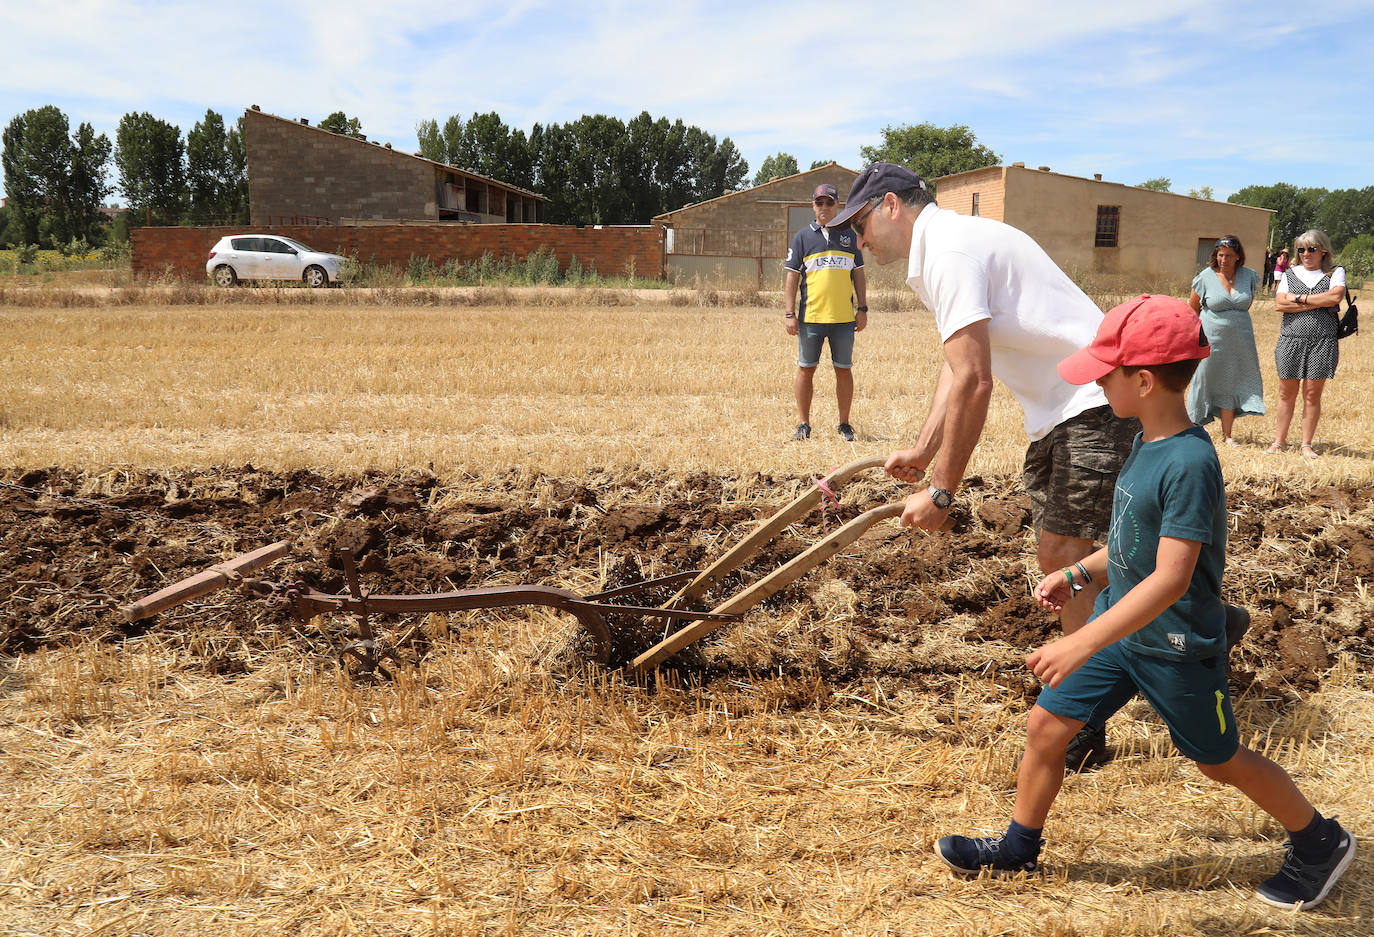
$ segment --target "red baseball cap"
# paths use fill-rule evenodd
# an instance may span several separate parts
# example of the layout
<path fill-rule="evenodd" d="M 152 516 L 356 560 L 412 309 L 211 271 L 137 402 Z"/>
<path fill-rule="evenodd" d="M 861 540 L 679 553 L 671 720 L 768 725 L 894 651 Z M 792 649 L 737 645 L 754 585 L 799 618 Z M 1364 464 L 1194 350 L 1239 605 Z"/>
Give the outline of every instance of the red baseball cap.
<path fill-rule="evenodd" d="M 813 195 L 813 200 L 817 198 L 827 197 L 837 201 L 838 193 L 836 187 L 831 184 L 820 184 L 815 189 Z"/>
<path fill-rule="evenodd" d="M 1091 383 L 1122 366 L 1149 366 L 1206 358 L 1210 353 L 1210 346 L 1198 315 L 1187 303 L 1172 297 L 1147 294 L 1128 300 L 1107 312 L 1092 343 L 1059 363 L 1058 372 L 1067 383 L 1078 385 Z"/>

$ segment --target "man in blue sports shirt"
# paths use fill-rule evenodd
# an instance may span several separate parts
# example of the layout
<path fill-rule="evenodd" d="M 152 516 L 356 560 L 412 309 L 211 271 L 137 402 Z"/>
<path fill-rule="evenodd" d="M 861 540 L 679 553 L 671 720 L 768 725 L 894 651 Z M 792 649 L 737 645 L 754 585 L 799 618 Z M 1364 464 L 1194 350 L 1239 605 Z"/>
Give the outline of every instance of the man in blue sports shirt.
<path fill-rule="evenodd" d="M 798 337 L 798 365 L 794 385 L 799 423 L 792 438 L 803 441 L 811 436 L 810 415 L 814 377 L 823 345 L 829 340 L 831 360 L 835 372 L 839 436 L 850 442 L 856 437 L 849 420 L 853 394 L 852 359 L 855 333 L 864 329 L 867 321 L 866 288 L 862 254 L 852 230 L 831 231 L 827 226 L 838 212 L 837 191 L 834 185 L 822 184 L 814 190 L 812 203 L 816 221 L 794 234 L 784 265 L 787 270 L 785 289 L 787 334 Z"/>

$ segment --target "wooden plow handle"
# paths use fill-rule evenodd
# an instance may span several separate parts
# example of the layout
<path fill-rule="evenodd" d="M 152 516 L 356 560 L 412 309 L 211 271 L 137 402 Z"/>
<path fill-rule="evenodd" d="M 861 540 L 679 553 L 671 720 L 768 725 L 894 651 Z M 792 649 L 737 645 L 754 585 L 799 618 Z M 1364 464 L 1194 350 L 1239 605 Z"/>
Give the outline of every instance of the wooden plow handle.
<path fill-rule="evenodd" d="M 855 518 L 773 572 L 737 593 L 712 610 L 712 614 L 740 614 L 752 608 L 823 563 L 857 539 L 878 521 L 901 516 L 905 502 L 897 502 L 874 508 Z M 649 671 L 681 649 L 719 628 L 724 622 L 716 620 L 699 620 L 687 625 L 635 658 L 629 667 L 630 673 L 639 674 Z M 760 527 L 757 534 L 800 502 L 800 498 Z M 882 464 L 882 458 L 853 463 L 840 472 L 855 466 L 870 467 L 870 463 Z"/>
<path fill-rule="evenodd" d="M 662 605 L 664 609 L 676 607 L 682 600 L 699 598 L 715 582 L 744 563 L 772 540 L 786 527 L 815 509 L 830 490 L 848 481 L 858 473 L 885 465 L 885 457 L 877 456 L 855 461 L 839 468 L 806 490 L 789 504 L 763 522 L 743 540 L 728 551 Z"/>
<path fill-rule="evenodd" d="M 139 621 L 235 582 L 246 573 L 268 564 L 287 554 L 291 547 L 290 541 L 280 541 L 207 568 L 201 572 L 164 588 L 146 597 L 121 608 L 120 613 L 128 623 Z"/>

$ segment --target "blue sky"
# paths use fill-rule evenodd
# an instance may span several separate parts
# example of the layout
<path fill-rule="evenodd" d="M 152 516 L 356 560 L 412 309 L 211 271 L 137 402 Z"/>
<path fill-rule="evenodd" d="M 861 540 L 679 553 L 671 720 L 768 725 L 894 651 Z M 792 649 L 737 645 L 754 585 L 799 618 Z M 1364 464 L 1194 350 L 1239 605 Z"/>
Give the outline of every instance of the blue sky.
<path fill-rule="evenodd" d="M 819 158 L 861 169 L 860 145 L 878 143 L 885 124 L 966 124 L 1003 159 L 1131 184 L 1166 175 L 1177 192 L 1210 185 L 1219 199 L 1250 183 L 1350 188 L 1374 185 L 1374 0 L 1330 0 L 1322 4 L 1064 1 L 1052 4 L 981 0 L 939 4 L 656 2 L 447 2 L 308 0 L 227 4 L 74 0 L 60 5 L 5 3 L 0 15 L 0 123 L 30 108 L 52 103 L 111 137 L 123 113 L 146 110 L 187 130 L 210 108 L 233 118 L 253 103 L 277 115 L 317 120 L 337 109 L 359 118 L 368 136 L 413 151 L 416 120 L 496 110 L 513 127 L 573 120 L 584 113 L 678 117 L 737 143 L 753 170 L 772 152 L 790 151 L 804 168 Z"/>

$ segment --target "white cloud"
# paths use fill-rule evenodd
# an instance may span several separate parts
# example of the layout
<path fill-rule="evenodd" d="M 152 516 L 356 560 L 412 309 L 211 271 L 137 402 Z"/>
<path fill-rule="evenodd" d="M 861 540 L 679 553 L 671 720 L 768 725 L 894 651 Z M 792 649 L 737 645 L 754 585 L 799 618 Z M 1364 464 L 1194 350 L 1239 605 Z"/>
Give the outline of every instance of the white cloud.
<path fill-rule="evenodd" d="M 1366 184 L 1368 147 L 1342 142 L 1343 152 L 1327 153 L 1325 121 L 1318 121 L 1303 149 L 1270 142 L 1271 97 L 1311 72 L 1297 62 L 1340 63 L 1331 131 L 1367 112 L 1371 79 L 1366 48 L 1358 41 L 1374 24 L 1370 0 L 1332 0 L 1311 23 L 1299 23 L 1294 8 L 1269 2 L 1231 10 L 1175 0 L 1146 5 L 1065 0 L 1052 6 L 1004 0 L 968 0 L 955 8 L 933 3 L 835 5 L 812 0 L 759 6 L 700 0 L 669 4 L 629 2 L 574 5 L 528 0 L 497 6 L 466 0 L 442 5 L 399 0 L 380 5 L 349 0 L 307 0 L 287 5 L 250 0 L 220 11 L 187 2 L 144 3 L 76 0 L 57 18 L 48 7 L 11 5 L 4 14 L 10 39 L 0 69 L 0 119 L 49 102 L 111 134 L 121 113 L 146 110 L 187 128 L 210 107 L 231 118 L 252 103 L 278 115 L 316 120 L 337 109 L 358 117 L 369 136 L 411 149 L 417 120 L 496 109 L 512 127 L 573 120 L 585 112 L 676 117 L 735 140 L 753 164 L 779 150 L 858 166 L 858 146 L 877 142 L 883 125 L 925 121 L 966 124 L 1005 158 L 1113 173 L 1107 153 L 1131 176 L 1148 164 L 1165 176 L 1179 162 L 1219 157 L 1236 186 L 1267 179 L 1288 164 L 1327 173 L 1341 185 Z"/>

